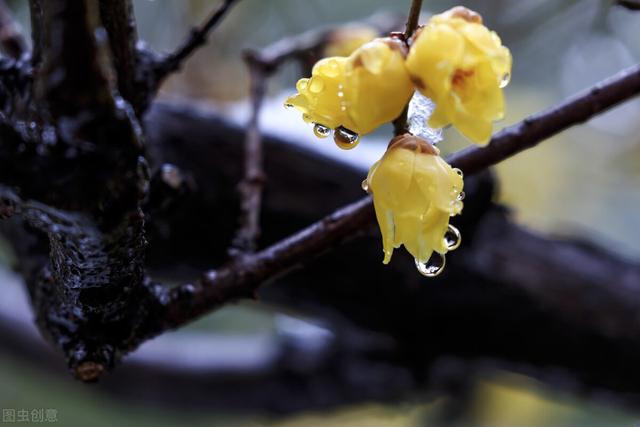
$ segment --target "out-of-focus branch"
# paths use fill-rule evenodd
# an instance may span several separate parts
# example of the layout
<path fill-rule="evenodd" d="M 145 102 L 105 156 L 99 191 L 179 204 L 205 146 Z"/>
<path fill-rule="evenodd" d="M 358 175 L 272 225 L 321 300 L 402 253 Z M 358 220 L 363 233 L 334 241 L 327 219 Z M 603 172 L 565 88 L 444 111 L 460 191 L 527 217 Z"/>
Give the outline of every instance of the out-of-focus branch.
<path fill-rule="evenodd" d="M 18 59 L 28 51 L 27 44 L 19 24 L 15 20 L 11 12 L 4 1 L 0 1 L 0 45 L 5 53 L 14 59 Z"/>
<path fill-rule="evenodd" d="M 251 56 L 247 56 L 245 61 L 249 70 L 250 78 L 250 94 L 251 112 L 244 143 L 245 154 L 244 159 L 244 177 L 239 186 L 241 199 L 239 227 L 231 249 L 231 254 L 236 255 L 255 252 L 256 242 L 260 234 L 260 218 L 262 193 L 265 177 L 263 170 L 263 160 L 262 137 L 259 127 L 259 116 L 266 90 L 267 76 L 264 70 L 252 60 Z"/>
<path fill-rule="evenodd" d="M 634 11 L 640 11 L 640 1 L 636 0 L 618 0 L 614 3 L 617 5 Z"/>
<path fill-rule="evenodd" d="M 224 0 L 221 4 L 200 27 L 194 28 L 185 40 L 174 52 L 169 54 L 157 64 L 155 72 L 158 86 L 170 73 L 179 70 L 184 62 L 194 51 L 205 43 L 209 34 L 238 0 Z"/>
<path fill-rule="evenodd" d="M 262 138 L 258 124 L 260 110 L 266 89 L 267 78 L 289 59 L 297 59 L 304 65 L 331 41 L 335 28 L 315 30 L 297 36 L 284 38 L 260 50 L 247 49 L 244 56 L 250 74 L 250 91 L 251 113 L 245 138 L 245 175 L 240 185 L 241 208 L 239 228 L 230 251 L 233 256 L 243 252 L 253 252 L 256 248 L 256 241 L 260 233 L 260 213 L 262 193 L 265 177 L 263 172 L 262 145 Z M 395 20 L 389 15 L 374 15 L 367 20 L 375 24 L 381 32 L 390 31 L 395 25 Z M 410 20 L 417 22 L 417 16 Z"/>
<path fill-rule="evenodd" d="M 34 68 L 38 68 L 42 60 L 41 53 L 42 55 L 43 35 L 43 11 L 42 4 L 43 0 L 29 0 L 32 47 L 31 58 L 32 65 Z"/>
<path fill-rule="evenodd" d="M 262 68 L 269 74 L 274 73 L 283 64 L 289 60 L 297 60 L 305 65 L 318 59 L 323 48 L 331 41 L 334 34 L 340 27 L 329 27 L 327 28 L 314 29 L 303 33 L 289 37 L 285 37 L 259 50 L 251 49 L 246 52 L 246 55 L 250 57 L 251 61 Z M 372 26 L 381 34 L 385 34 L 398 28 L 399 20 L 396 15 L 383 13 L 385 14 L 375 14 L 359 22 Z"/>
<path fill-rule="evenodd" d="M 326 250 L 362 230 L 374 220 L 372 198 L 366 197 L 339 210 L 301 231 L 253 255 L 215 271 L 208 272 L 195 284 L 188 284 L 174 289 L 167 303 L 167 329 L 187 322 L 230 301 L 252 296 L 259 286 L 274 277 L 281 275 L 297 264 Z M 640 65 L 625 70 L 610 78 L 556 106 L 527 118 L 523 122 L 504 129 L 496 135 L 486 147 L 466 149 L 450 157 L 451 165 L 462 169 L 467 176 L 474 174 L 538 143 L 562 130 L 582 122 L 615 105 L 640 93 Z"/>

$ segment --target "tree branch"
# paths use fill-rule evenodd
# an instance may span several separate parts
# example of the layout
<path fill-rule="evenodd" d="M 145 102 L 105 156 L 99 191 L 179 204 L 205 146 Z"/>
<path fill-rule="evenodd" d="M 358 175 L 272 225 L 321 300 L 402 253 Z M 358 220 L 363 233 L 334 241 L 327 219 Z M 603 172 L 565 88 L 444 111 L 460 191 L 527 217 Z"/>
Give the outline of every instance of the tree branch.
<path fill-rule="evenodd" d="M 7 6 L 4 0 L 0 1 L 0 46 L 2 46 L 2 50 L 11 57 L 15 59 L 21 58 L 28 50 L 26 40 L 25 41 L 20 25 L 15 20 L 12 13 Z"/>
<path fill-rule="evenodd" d="M 194 51 L 205 43 L 208 35 L 216 26 L 238 0 L 223 0 L 223 2 L 199 28 L 194 28 L 186 39 L 173 53 L 169 54 L 157 64 L 155 70 L 157 85 L 159 86 L 166 77 L 171 73 L 179 70 L 183 63 Z"/>
<path fill-rule="evenodd" d="M 98 1 L 90 0 L 32 0 L 33 19 L 42 25 L 33 41 L 41 44 L 35 80 L 37 100 L 33 105 L 42 121 L 37 123 L 0 123 L 0 132 L 4 137 L 0 149 L 0 178 L 4 184 L 16 187 L 19 198 L 3 208 L 18 212 L 25 229 L 14 241 L 21 259 L 20 267 L 25 278 L 40 328 L 51 341 L 64 351 L 73 373 L 82 380 L 93 380 L 117 361 L 123 336 L 116 331 L 122 324 L 127 323 L 125 335 L 136 329 L 131 320 L 138 308 L 133 308 L 146 292 L 144 285 L 144 216 L 140 209 L 147 190 L 146 160 L 142 156 L 142 131 L 129 105 L 114 94 L 108 55 L 100 37 Z"/>
<path fill-rule="evenodd" d="M 408 49 L 409 45 L 409 41 L 418 28 L 422 4 L 422 0 L 412 0 L 411 6 L 407 20 L 404 33 L 402 34 L 402 38 Z M 393 121 L 394 133 L 396 136 L 406 131 L 408 126 L 407 120 L 408 112 L 408 106 L 407 104 L 399 116 Z"/>
<path fill-rule="evenodd" d="M 417 29 L 419 25 L 419 21 L 422 5 L 422 0 L 412 0 L 411 6 L 407 20 L 405 29 L 404 34 L 404 39 L 409 40 L 413 35 Z"/>
<path fill-rule="evenodd" d="M 230 251 L 233 256 L 254 252 L 260 233 L 260 217 L 262 194 L 265 177 L 263 170 L 262 136 L 259 126 L 259 116 L 266 90 L 267 75 L 261 66 L 253 61 L 251 56 L 247 56 L 245 60 L 250 73 L 250 94 L 251 112 L 244 143 L 245 150 L 244 163 L 245 175 L 239 186 L 241 201 L 240 225 Z"/>
<path fill-rule="evenodd" d="M 165 328 L 172 328 L 192 320 L 209 311 L 216 309 L 226 302 L 249 297 L 265 282 L 284 273 L 294 266 L 360 232 L 374 221 L 373 205 L 370 197 L 366 197 L 339 210 L 295 234 L 255 254 L 215 271 L 207 272 L 197 283 L 184 285 L 173 290 L 167 301 L 167 315 Z M 525 149 L 533 147 L 543 140 L 569 127 L 582 122 L 615 105 L 638 94 L 640 90 L 640 65 L 627 69 L 558 105 L 526 119 L 522 122 L 499 132 L 485 148 L 469 148 L 450 157 L 451 165 L 462 169 L 468 177 Z"/>
<path fill-rule="evenodd" d="M 288 412 L 367 400 L 386 401 L 424 395 L 424 390 L 443 393 L 437 384 L 447 383 L 446 375 L 465 376 L 453 366 L 487 366 L 486 357 L 496 361 L 495 367 L 525 373 L 553 386 L 584 397 L 591 391 L 611 390 L 614 398 L 637 404 L 639 377 L 627 369 L 639 356 L 633 307 L 639 300 L 637 292 L 629 292 L 628 284 L 639 283 L 640 267 L 575 239 L 551 239 L 532 233 L 513 223 L 506 211 L 492 204 L 492 183 L 486 174 L 466 179 L 465 215 L 456 218 L 465 238 L 463 246 L 449 259 L 450 267 L 441 277 L 428 283 L 416 273 L 411 258 L 399 254 L 392 265 L 382 266 L 379 238 L 372 232 L 326 253 L 260 291 L 261 301 L 323 318 L 323 325 L 333 331 L 335 343 L 326 357 L 314 358 L 309 345 L 302 354 L 291 349 L 259 371 L 223 372 L 224 366 L 238 361 L 231 356 L 221 368 L 214 361 L 225 357 L 212 351 L 209 365 L 190 370 L 177 359 L 164 354 L 162 366 L 141 366 L 146 349 L 131 358 L 102 384 L 121 398 L 137 397 L 211 407 L 253 408 Z M 218 225 L 230 223 L 236 214 L 219 207 L 236 205 L 234 185 L 241 176 L 242 147 L 237 143 L 245 130 L 199 110 L 177 106 L 155 105 L 145 123 L 158 164 L 173 163 L 200 186 L 200 192 L 180 201 L 180 217 L 153 216 L 147 228 L 160 227 L 172 240 L 161 240 L 153 231 L 150 235 L 154 274 L 171 273 L 174 280 L 190 275 L 178 269 L 222 260 L 233 230 Z M 264 200 L 265 242 L 273 241 L 360 194 L 359 182 L 366 171 L 302 149 L 293 142 L 265 135 L 265 151 L 270 161 L 265 165 L 271 187 Z M 351 322 L 362 330 L 373 330 L 388 346 L 375 348 L 352 338 Z M 143 384 L 154 377 L 157 387 L 141 397 L 134 384 Z M 47 365 L 39 346 L 30 349 L 41 357 L 35 365 Z M 13 322 L 7 324 L 14 339 L 18 333 Z M 161 308 L 149 319 L 160 320 L 164 312 Z M 142 302 L 138 307 L 154 307 Z"/>
<path fill-rule="evenodd" d="M 640 1 L 634 0 L 618 0 L 614 3 L 617 5 L 628 9 L 634 11 L 640 11 Z"/>
<path fill-rule="evenodd" d="M 117 75 L 118 89 L 121 96 L 130 103 L 135 106 L 142 102 L 137 99 L 144 96 L 139 90 L 141 74 L 138 70 L 138 52 L 136 48 L 138 37 L 135 18 L 133 11 L 133 5 L 131 0 L 99 0 L 99 9 L 101 22 L 107 32 L 112 59 L 112 63 Z"/>

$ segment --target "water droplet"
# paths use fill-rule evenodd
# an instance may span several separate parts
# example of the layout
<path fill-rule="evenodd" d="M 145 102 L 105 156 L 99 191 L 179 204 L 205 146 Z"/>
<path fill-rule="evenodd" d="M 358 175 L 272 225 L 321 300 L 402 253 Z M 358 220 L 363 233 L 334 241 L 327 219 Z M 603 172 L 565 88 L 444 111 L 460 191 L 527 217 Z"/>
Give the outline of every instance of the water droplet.
<path fill-rule="evenodd" d="M 457 174 L 462 178 L 464 177 L 463 173 L 460 169 L 456 168 L 453 169 L 456 174 Z"/>
<path fill-rule="evenodd" d="M 503 74 L 503 75 L 500 80 L 499 85 L 500 88 L 504 88 L 505 87 L 509 84 L 511 76 L 511 74 L 507 72 L 508 73 Z"/>
<path fill-rule="evenodd" d="M 328 137 L 331 133 L 331 129 L 321 124 L 316 123 L 314 126 L 313 130 L 316 137 L 320 138 L 324 138 Z"/>
<path fill-rule="evenodd" d="M 297 84 L 296 82 L 296 87 L 297 91 L 301 93 L 307 89 L 309 79 L 305 78 L 298 80 Z"/>
<path fill-rule="evenodd" d="M 337 146 L 342 149 L 347 150 L 353 149 L 358 145 L 360 137 L 358 134 L 342 126 L 340 126 L 334 130 L 334 140 Z"/>
<path fill-rule="evenodd" d="M 319 77 L 314 77 L 310 80 L 309 87 L 310 92 L 314 93 L 316 94 L 321 92 L 324 88 L 324 81 Z"/>
<path fill-rule="evenodd" d="M 417 269 L 419 273 L 426 277 L 434 277 L 438 275 L 443 271 L 446 264 L 446 259 L 444 255 L 434 252 L 428 261 L 425 263 L 420 262 L 418 259 L 415 259 L 415 264 Z"/>
<path fill-rule="evenodd" d="M 458 194 L 457 199 L 458 201 L 462 201 L 464 200 L 466 195 L 464 191 L 462 191 Z"/>
<path fill-rule="evenodd" d="M 290 109 L 294 107 L 294 105 L 290 103 L 285 103 L 284 106 L 285 108 Z"/>
<path fill-rule="evenodd" d="M 339 68 L 338 63 L 334 58 L 327 63 L 327 66 L 324 72 L 326 76 L 331 78 L 336 77 L 339 73 Z"/>
<path fill-rule="evenodd" d="M 364 179 L 361 184 L 361 188 L 366 192 L 368 193 L 369 191 L 369 184 L 367 179 Z"/>
<path fill-rule="evenodd" d="M 445 245 L 449 251 L 453 251 L 459 247 L 461 243 L 461 234 L 459 230 L 455 227 L 449 224 L 444 236 Z"/>

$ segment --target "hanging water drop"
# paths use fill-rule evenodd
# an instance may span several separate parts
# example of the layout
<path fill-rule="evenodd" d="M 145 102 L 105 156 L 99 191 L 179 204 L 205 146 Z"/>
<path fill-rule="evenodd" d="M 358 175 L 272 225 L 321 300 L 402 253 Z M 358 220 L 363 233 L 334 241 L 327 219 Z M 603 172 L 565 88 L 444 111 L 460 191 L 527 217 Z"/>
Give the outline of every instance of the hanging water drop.
<path fill-rule="evenodd" d="M 309 83 L 309 90 L 313 93 L 320 93 L 324 88 L 324 81 L 319 77 L 312 77 Z"/>
<path fill-rule="evenodd" d="M 296 84 L 296 88 L 298 92 L 302 92 L 306 90 L 308 86 L 308 82 L 309 80 L 308 78 L 304 78 L 299 80 L 298 81 Z"/>
<path fill-rule="evenodd" d="M 462 178 L 464 177 L 463 172 L 458 168 L 453 168 L 454 172 L 460 176 Z"/>
<path fill-rule="evenodd" d="M 458 194 L 457 199 L 458 201 L 462 201 L 464 200 L 466 195 L 464 191 L 462 191 Z"/>
<path fill-rule="evenodd" d="M 438 275 L 443 271 L 446 264 L 446 260 L 445 256 L 435 251 L 426 263 L 421 262 L 417 259 L 415 259 L 415 264 L 417 269 L 419 273 L 426 277 L 434 277 Z"/>
<path fill-rule="evenodd" d="M 453 251 L 459 247 L 461 243 L 461 234 L 459 230 L 455 227 L 449 224 L 444 236 L 444 241 L 446 246 L 449 251 Z"/>
<path fill-rule="evenodd" d="M 331 133 L 331 129 L 321 124 L 317 123 L 314 126 L 313 130 L 316 137 L 320 138 L 324 138 L 328 137 Z"/>
<path fill-rule="evenodd" d="M 340 126 L 334 130 L 334 140 L 337 146 L 342 149 L 347 150 L 353 149 L 358 145 L 360 137 L 358 134 L 342 126 Z"/>
<path fill-rule="evenodd" d="M 290 109 L 294 107 L 294 105 L 290 103 L 285 103 L 284 106 L 285 108 Z"/>
<path fill-rule="evenodd" d="M 506 87 L 509 83 L 510 82 L 511 74 L 507 72 L 508 73 L 503 74 L 501 78 L 499 83 L 499 87 L 502 88 Z"/>
<path fill-rule="evenodd" d="M 366 179 L 362 181 L 361 186 L 362 190 L 368 193 L 369 191 L 369 184 L 367 179 Z"/>

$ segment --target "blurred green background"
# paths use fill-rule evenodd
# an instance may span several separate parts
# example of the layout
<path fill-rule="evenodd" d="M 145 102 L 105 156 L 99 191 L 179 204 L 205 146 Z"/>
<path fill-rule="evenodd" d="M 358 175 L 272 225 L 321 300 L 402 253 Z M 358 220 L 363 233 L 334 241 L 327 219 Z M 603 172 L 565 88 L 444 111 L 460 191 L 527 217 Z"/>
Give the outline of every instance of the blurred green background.
<path fill-rule="evenodd" d="M 500 199 L 513 208 L 518 221 L 549 234 L 583 236 L 632 259 L 640 260 L 640 99 L 635 99 L 582 126 L 569 130 L 541 145 L 499 165 Z M 496 128 L 512 124 L 640 60 L 640 12 L 633 13 L 603 0 L 486 0 L 455 2 L 440 0 L 424 0 L 424 13 L 441 11 L 459 3 L 481 12 L 487 25 L 498 32 L 515 57 L 512 81 L 506 90 L 508 116 Z M 332 426 L 357 427 L 435 425 L 446 399 L 407 402 L 399 405 L 361 405 L 289 417 L 268 417 L 262 414 L 223 413 L 204 410 L 194 411 L 132 403 L 101 392 L 95 388 L 41 372 L 29 364 L 5 354 L 0 343 L 0 408 L 56 408 L 61 426 L 169 426 L 173 425 L 214 426 Z M 242 0 L 214 33 L 209 43 L 189 60 L 183 71 L 170 79 L 161 90 L 161 99 L 179 102 L 215 102 L 221 110 L 233 111 L 247 97 L 247 73 L 239 55 L 244 47 L 256 47 L 311 28 L 362 19 L 378 11 L 407 12 L 410 0 L 331 0 Z M 554 391 L 528 378 L 502 372 L 488 372 L 472 384 L 471 403 L 456 425 L 499 426 L 637 426 L 640 417 L 635 413 Z M 192 26 L 201 22 L 218 2 L 202 0 L 134 0 L 140 36 L 158 51 L 167 51 L 179 44 Z M 257 304 L 244 304 L 219 310 L 188 329 L 221 334 L 274 334 L 276 313 Z M 297 77 L 295 67 L 287 67 L 270 81 L 269 91 L 279 106 L 284 92 L 291 91 Z M 447 153 L 467 144 L 454 130 L 447 130 L 441 148 Z M 27 1 L 19 0 L 8 2 L 28 29 Z M 0 263 L 8 263 L 7 249 L 0 248 Z"/>

